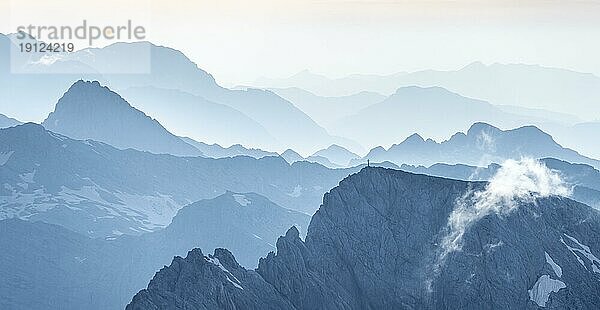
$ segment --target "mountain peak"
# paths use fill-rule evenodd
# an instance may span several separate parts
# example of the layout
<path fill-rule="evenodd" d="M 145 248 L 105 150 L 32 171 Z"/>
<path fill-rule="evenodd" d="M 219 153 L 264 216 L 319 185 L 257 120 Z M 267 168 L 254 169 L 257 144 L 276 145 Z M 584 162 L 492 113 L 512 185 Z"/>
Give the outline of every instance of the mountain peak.
<path fill-rule="evenodd" d="M 46 129 L 41 125 L 36 123 L 30 122 L 28 122 L 23 124 L 9 128 L 6 128 L 1 131 L 5 133 L 10 133 L 15 132 L 20 135 L 26 133 L 33 133 L 38 134 L 45 133 Z"/>
<path fill-rule="evenodd" d="M 468 129 L 467 134 L 468 136 L 475 135 L 476 135 L 482 132 L 491 133 L 502 131 L 500 129 L 494 126 L 484 122 L 476 122 Z"/>
<path fill-rule="evenodd" d="M 13 118 L 11 118 L 2 114 L 0 114 L 0 128 L 4 128 L 11 127 L 22 124 L 23 123 Z"/>
<path fill-rule="evenodd" d="M 289 164 L 291 164 L 298 161 L 303 161 L 304 159 L 302 156 L 293 150 L 291 149 L 287 149 L 287 150 L 282 153 L 281 152 L 281 157 L 286 160 Z"/>
<path fill-rule="evenodd" d="M 59 100 L 54 110 L 41 125 L 54 132 L 60 133 L 75 139 L 89 139 L 104 142 L 121 149 L 132 148 L 143 151 L 147 151 L 159 154 L 168 154 L 188 156 L 194 156 L 201 155 L 201 152 L 166 130 L 162 125 L 142 112 L 134 108 L 117 93 L 102 85 L 97 81 L 91 81 L 77 80 Z"/>
<path fill-rule="evenodd" d="M 101 109 L 105 106 L 110 105 L 110 108 L 133 109 L 130 104 L 119 95 L 105 86 L 103 86 L 97 81 L 85 81 L 80 79 L 70 86 L 68 90 L 59 101 L 56 106 L 54 113 L 73 108 L 78 109 L 73 106 L 78 106 L 85 105 L 87 109 Z M 96 110 L 92 112 L 98 112 Z"/>
<path fill-rule="evenodd" d="M 436 86 L 426 86 L 428 87 L 420 86 L 413 85 L 411 86 L 407 86 L 398 88 L 395 93 L 395 95 L 410 94 L 410 95 L 417 94 L 427 94 L 448 93 L 453 94 L 453 93 L 446 89 L 442 87 Z"/>
<path fill-rule="evenodd" d="M 401 144 L 412 144 L 421 143 L 425 142 L 425 141 L 422 136 L 421 137 L 418 133 L 414 133 L 405 139 Z"/>

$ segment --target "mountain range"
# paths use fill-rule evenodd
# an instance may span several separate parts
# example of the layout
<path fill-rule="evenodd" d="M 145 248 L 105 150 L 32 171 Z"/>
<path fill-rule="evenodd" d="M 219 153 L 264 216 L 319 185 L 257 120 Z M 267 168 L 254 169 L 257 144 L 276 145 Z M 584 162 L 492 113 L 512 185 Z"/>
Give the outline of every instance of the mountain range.
<path fill-rule="evenodd" d="M 311 221 L 305 241 L 300 239 L 298 229 L 292 228 L 277 241 L 277 250 L 261 260 L 255 272 L 239 266 L 230 252 L 220 248 L 205 256 L 200 249 L 191 250 L 185 258 L 175 257 L 170 265 L 158 271 L 146 288 L 135 295 L 126 309 L 368 309 L 417 308 L 421 309 L 460 308 L 528 309 L 595 308 L 600 302 L 597 292 L 600 286 L 599 232 L 594 228 L 600 224 L 600 212 L 585 205 L 554 195 L 528 197 L 495 192 L 495 187 L 484 183 L 459 181 L 378 168 L 367 168 L 347 178 L 325 195 L 323 204 Z M 500 196 L 492 199 L 504 199 L 501 208 L 509 208 L 505 213 L 495 212 L 486 201 L 473 196 L 472 204 L 483 204 L 470 215 L 471 206 L 456 209 L 456 204 L 470 192 Z M 468 216 L 461 226 L 452 225 L 454 219 L 464 219 Z M 459 247 L 449 247 L 448 239 L 459 243 Z"/>
<path fill-rule="evenodd" d="M 348 169 L 329 169 L 319 164 L 302 161 L 289 165 L 282 157 L 265 157 L 258 159 L 244 156 L 216 159 L 197 157 L 184 158 L 137 151 L 132 149 L 120 150 L 105 144 L 89 140 L 79 141 L 47 131 L 40 125 L 27 124 L 0 130 L 0 175 L 4 184 L 0 191 L 1 219 L 16 217 L 29 220 L 58 224 L 85 235 L 96 237 L 112 237 L 122 234 L 139 234 L 160 229 L 168 225 L 172 218 L 181 207 L 197 200 L 211 198 L 230 190 L 241 192 L 256 192 L 289 209 L 311 214 L 318 208 L 323 194 L 346 176 L 359 170 L 364 164 Z M 551 156 L 548 150 L 558 150 L 556 154 L 575 154 L 570 152 L 561 153 L 561 148 L 542 148 L 537 159 Z M 417 165 L 426 165 L 427 158 L 414 157 Z M 392 164 L 384 163 L 388 167 L 397 167 Z M 378 158 L 370 158 L 373 164 Z M 575 156 L 571 162 L 578 162 Z"/>
<path fill-rule="evenodd" d="M 138 234 L 159 229 L 169 224 L 172 218 L 181 207 L 197 200 L 215 197 L 229 190 L 239 192 L 256 192 L 287 208 L 310 214 L 317 209 L 324 193 L 346 176 L 360 168 L 332 170 L 314 163 L 301 162 L 290 165 L 279 157 L 266 157 L 257 159 L 245 156 L 217 159 L 197 157 L 179 157 L 163 154 L 154 154 L 131 149 L 121 150 L 100 142 L 75 140 L 49 131 L 39 125 L 30 123 L 0 130 L 0 152 L 1 156 L 0 175 L 3 185 L 0 189 L 0 219 L 17 217 L 34 221 L 38 220 L 61 225 L 88 236 L 103 237 L 125 234 Z"/>
<path fill-rule="evenodd" d="M 226 88 L 179 50 L 146 42 L 122 43 L 70 52 L 19 53 L 15 35 L 0 35 L 0 53 L 12 56 L 0 58 L 0 111 L 18 119 L 0 116 L 0 309 L 293 309 L 600 309 L 600 144 L 594 142 L 600 129 L 600 116 L 596 109 L 600 79 L 594 75 L 537 66 L 474 63 L 459 70 L 406 72 L 386 76 L 356 75 L 334 79 L 304 71 L 288 79 L 261 79 L 251 87 Z M 39 43 L 32 36 L 26 42 Z"/>
<path fill-rule="evenodd" d="M 193 146 L 199 150 L 205 157 L 216 158 L 220 158 L 242 156 L 247 156 L 252 157 L 258 159 L 269 156 L 280 156 L 275 152 L 265 151 L 260 149 L 254 148 L 247 148 L 239 144 L 235 144 L 228 147 L 223 147 L 218 144 L 208 144 L 203 142 L 199 142 L 190 138 L 182 137 L 181 139 L 185 142 Z"/>
<path fill-rule="evenodd" d="M 211 75 L 204 71 L 179 51 L 145 42 L 132 43 L 116 43 L 103 48 L 90 48 L 67 54 L 36 54 L 29 58 L 4 64 L 0 73 L 0 110 L 28 121 L 42 119 L 51 111 L 54 104 L 62 95 L 61 91 L 68 88 L 79 79 L 97 81 L 117 92 L 124 91 L 131 97 L 135 107 L 151 108 L 148 112 L 172 109 L 171 113 L 160 116 L 175 134 L 188 136 L 198 140 L 205 140 L 207 135 L 194 130 L 200 127 L 189 118 L 195 116 L 197 120 L 209 120 L 214 117 L 213 122 L 201 125 L 208 127 L 211 123 L 210 133 L 216 135 L 206 142 L 247 143 L 219 129 L 228 123 L 244 132 L 241 137 L 251 137 L 253 141 L 261 141 L 260 147 L 275 150 L 286 149 L 288 141 L 294 141 L 293 147 L 303 152 L 313 152 L 334 143 L 357 145 L 350 140 L 331 136 L 308 116 L 290 103 L 272 92 L 258 89 L 233 90 L 220 87 Z M 16 48 L 9 36 L 0 34 L 0 49 L 9 53 L 11 48 Z M 175 124 L 173 116 L 188 115 L 187 121 Z M 19 67 L 23 71 L 19 74 L 11 74 L 11 65 Z M 146 90 L 157 96 L 149 96 L 142 93 Z M 165 101 L 165 96 L 173 95 L 173 99 Z M 195 109 L 189 109 L 191 103 Z"/>
<path fill-rule="evenodd" d="M 389 95 L 394 93 L 398 88 L 406 86 L 417 86 L 426 87 L 439 86 L 468 97 L 481 99 L 497 105 L 506 105 L 530 108 L 539 108 L 568 114 L 585 115 L 584 120 L 600 120 L 600 112 L 590 112 L 598 104 L 596 99 L 600 94 L 600 78 L 592 74 L 535 65 L 517 64 L 503 64 L 497 63 L 486 65 L 480 62 L 474 62 L 458 70 L 443 71 L 435 70 L 426 70 L 414 72 L 404 72 L 388 75 L 378 75 L 358 74 L 336 79 L 331 79 L 324 76 L 305 71 L 286 79 L 260 79 L 253 84 L 259 87 L 282 88 L 297 87 L 322 96 L 346 96 L 366 91 Z"/>
<path fill-rule="evenodd" d="M 360 110 L 384 100 L 386 96 L 373 92 L 362 91 L 348 96 L 331 97 L 319 96 L 300 88 L 294 87 L 288 88 L 274 88 L 269 89 L 292 103 L 312 118 L 319 124 L 327 128 L 335 122 L 347 116 L 355 114 Z"/>
<path fill-rule="evenodd" d="M 577 201 L 588 205 L 596 209 L 600 210 L 600 172 L 591 166 L 583 164 L 574 164 L 564 161 L 552 158 L 539 159 L 548 168 L 560 174 L 564 181 L 572 187 L 572 193 L 571 198 Z M 404 164 L 398 169 L 409 172 L 469 181 L 488 181 L 496 174 L 501 167 L 499 164 L 491 164 L 485 167 L 479 167 L 460 164 L 448 165 L 450 164 L 435 164 L 429 167 L 408 165 Z"/>
<path fill-rule="evenodd" d="M 373 78 L 367 75 L 355 75 L 349 78 L 356 81 L 350 92 L 324 94 L 313 90 L 314 94 L 304 91 L 303 79 L 310 80 L 312 75 L 307 73 L 293 85 L 266 84 L 259 86 L 274 90 L 246 89 L 227 89 L 218 85 L 213 77 L 177 50 L 144 42 L 132 43 L 118 43 L 102 48 L 91 48 L 67 54 L 34 53 L 28 57 L 2 61 L 0 68 L 0 110 L 23 121 L 42 121 L 53 109 L 55 104 L 72 84 L 80 79 L 97 81 L 123 96 L 131 105 L 153 117 L 174 134 L 206 143 L 228 146 L 237 144 L 277 152 L 290 148 L 306 155 L 333 144 L 338 144 L 356 153 L 376 146 L 397 143 L 414 132 L 441 140 L 475 122 L 488 122 L 504 129 L 533 124 L 554 136 L 561 144 L 592 157 L 600 157 L 600 147 L 589 141 L 595 137 L 591 130 L 598 127 L 597 117 L 581 111 L 588 111 L 594 106 L 593 95 L 598 78 L 592 75 L 557 69 L 520 65 L 484 65 L 476 63 L 457 71 L 428 71 Z M 419 105 L 433 107 L 454 114 L 465 106 L 466 114 L 443 120 L 451 126 L 446 130 L 436 121 L 422 122 L 428 126 L 414 127 L 414 119 L 432 118 L 443 113 L 425 115 L 411 114 L 411 109 Z M 414 85 L 435 90 L 439 100 L 430 101 L 409 95 Z M 7 52 L 16 47 L 9 36 L 0 34 L 0 50 Z M 314 84 L 334 91 L 337 82 L 320 76 Z M 373 83 L 386 86 L 386 91 L 371 88 Z M 518 99 L 504 98 L 510 93 L 519 95 Z M 458 103 L 455 111 L 446 101 Z M 582 120 L 569 114 L 587 115 Z M 474 102 L 493 104 L 486 108 Z M 21 74 L 10 74 L 15 66 Z M 553 94 L 560 88 L 562 94 Z"/>
<path fill-rule="evenodd" d="M 536 118 L 508 113 L 484 101 L 468 98 L 439 87 L 429 87 L 425 88 L 413 86 L 400 88 L 392 95 L 380 102 L 361 109 L 354 114 L 340 119 L 329 127 L 331 132 L 339 135 L 352 137 L 360 143 L 372 147 L 379 145 L 390 145 L 404 139 L 415 132 L 438 140 L 448 138 L 451 134 L 467 127 L 477 122 L 487 122 L 503 128 L 511 128 L 536 123 Z M 544 119 L 537 122 L 544 123 Z"/>
<path fill-rule="evenodd" d="M 42 125 L 49 130 L 76 139 L 88 139 L 107 143 L 121 149 L 132 148 L 142 151 L 147 151 L 158 154 L 170 154 L 184 156 L 198 156 L 202 154 L 199 150 L 185 142 L 165 129 L 160 123 L 134 108 L 120 96 L 106 87 L 102 87 L 98 82 L 85 82 L 81 80 L 71 86 L 56 105 L 54 112 L 50 113 Z"/>
<path fill-rule="evenodd" d="M 304 161 L 313 163 L 317 163 L 328 168 L 344 168 L 364 164 L 359 162 L 360 156 L 341 146 L 333 144 L 326 148 L 318 151 L 311 155 L 305 158 L 292 149 L 288 149 L 281 154 L 281 157 L 285 159 L 288 163 L 292 164 L 296 162 Z"/>
<path fill-rule="evenodd" d="M 429 70 L 411 73 L 400 73 L 388 76 L 354 75 L 339 79 L 331 79 L 305 71 L 289 79 L 258 81 L 255 85 L 272 89 L 313 117 L 332 134 L 351 138 L 366 147 L 395 144 L 414 132 L 440 140 L 449 138 L 451 134 L 475 122 L 487 122 L 504 129 L 530 125 L 534 125 L 549 133 L 563 145 L 595 158 L 600 158 L 600 146 L 592 142 L 600 125 L 600 116 L 590 112 L 597 104 L 594 99 L 600 84 L 600 78 L 594 75 L 553 68 L 513 64 L 506 65 L 474 63 L 456 71 L 441 71 Z M 381 93 L 384 98 L 374 102 L 360 98 L 378 98 L 365 94 Z M 333 113 L 326 109 L 332 105 L 327 103 L 336 103 L 337 110 Z"/>
<path fill-rule="evenodd" d="M 17 120 L 6 116 L 2 114 L 0 114 L 0 128 L 4 128 L 11 127 L 22 124 L 21 122 Z"/>
<path fill-rule="evenodd" d="M 176 129 L 178 135 L 192 137 L 196 140 L 208 143 L 217 143 L 223 145 L 243 144 L 266 148 L 271 148 L 279 142 L 271 135 L 263 125 L 241 112 L 224 104 L 215 103 L 196 95 L 179 90 L 169 90 L 147 86 L 149 87 L 133 87 L 119 91 L 133 106 L 152 115 L 156 115 L 158 121 L 168 128 Z"/>
<path fill-rule="evenodd" d="M 573 150 L 565 148 L 555 142 L 551 136 L 534 126 L 527 126 L 505 131 L 485 123 L 474 123 L 465 134 L 461 132 L 455 134 L 448 140 L 438 143 L 431 139 L 424 140 L 419 134 L 413 134 L 401 143 L 392 145 L 388 150 L 378 147 L 371 150 L 362 160 L 369 159 L 373 162 L 389 161 L 399 165 L 405 164 L 430 166 L 437 163 L 456 164 L 464 164 L 478 166 L 487 165 L 491 163 L 501 163 L 507 159 L 518 159 L 522 157 L 542 158 L 549 157 L 560 159 L 573 163 L 584 163 L 599 169 L 600 164 L 598 160 L 586 157 Z"/>
<path fill-rule="evenodd" d="M 0 220 L 0 232 L 3 236 L 0 241 L 3 250 L 0 255 L 0 309 L 114 309 L 123 308 L 135 292 L 143 288 L 153 275 L 158 270 L 175 255 L 184 255 L 190 248 L 200 247 L 212 250 L 218 247 L 226 247 L 232 250 L 245 267 L 256 267 L 259 259 L 273 249 L 277 238 L 293 225 L 305 233 L 310 217 L 304 214 L 281 208 L 258 194 L 228 192 L 214 199 L 198 201 L 181 209 L 166 229 L 138 236 L 123 235 L 106 240 L 92 239 L 59 226 L 38 222 L 28 222 L 17 219 Z"/>

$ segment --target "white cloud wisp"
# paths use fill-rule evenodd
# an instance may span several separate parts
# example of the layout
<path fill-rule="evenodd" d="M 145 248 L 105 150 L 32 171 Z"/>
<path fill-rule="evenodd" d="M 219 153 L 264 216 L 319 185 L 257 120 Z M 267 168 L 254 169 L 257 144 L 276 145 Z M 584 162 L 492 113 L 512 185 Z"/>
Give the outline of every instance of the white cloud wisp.
<path fill-rule="evenodd" d="M 554 195 L 567 196 L 571 195 L 571 188 L 562 179 L 559 174 L 551 170 L 539 161 L 529 158 L 524 158 L 520 160 L 506 160 L 498 171 L 489 181 L 483 190 L 479 191 L 469 192 L 457 200 L 455 208 L 448 218 L 448 234 L 442 239 L 439 263 L 442 263 L 448 254 L 461 249 L 462 237 L 467 229 L 482 218 L 490 214 L 505 215 L 518 208 L 518 202 L 533 202 L 537 199 Z"/>

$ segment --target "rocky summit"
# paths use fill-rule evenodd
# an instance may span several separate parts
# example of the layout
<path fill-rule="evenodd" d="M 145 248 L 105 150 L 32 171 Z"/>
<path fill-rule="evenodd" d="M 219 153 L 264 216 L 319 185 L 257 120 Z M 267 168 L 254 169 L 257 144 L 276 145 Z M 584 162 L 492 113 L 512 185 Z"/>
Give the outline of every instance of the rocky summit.
<path fill-rule="evenodd" d="M 487 183 L 459 181 L 381 168 L 366 168 L 342 180 L 338 186 L 325 195 L 321 207 L 313 217 L 304 241 L 293 227 L 277 241 L 277 252 L 262 258 L 256 271 L 242 269 L 226 250 L 217 250 L 214 255 L 205 256 L 198 250 L 191 251 L 185 259 L 176 257 L 171 265 L 158 272 L 147 288 L 136 295 L 126 309 L 539 309 L 598 309 L 600 303 L 600 239 L 600 212 L 568 198 L 549 195 L 541 198 L 516 200 L 510 212 L 484 214 L 463 228 L 459 246 L 449 251 L 445 241 L 450 232 L 449 219 L 466 194 L 485 190 Z"/>

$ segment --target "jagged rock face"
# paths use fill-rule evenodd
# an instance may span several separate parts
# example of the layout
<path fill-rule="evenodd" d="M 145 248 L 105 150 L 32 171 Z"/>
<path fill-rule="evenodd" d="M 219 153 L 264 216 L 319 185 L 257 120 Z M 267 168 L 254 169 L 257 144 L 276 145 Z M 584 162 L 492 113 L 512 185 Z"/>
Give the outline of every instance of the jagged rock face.
<path fill-rule="evenodd" d="M 565 198 L 551 197 L 529 202 L 520 201 L 517 210 L 502 215 L 490 214 L 475 222 L 465 230 L 460 249 L 443 256 L 442 242 L 448 231 L 448 219 L 457 202 L 466 192 L 484 188 L 485 184 L 438 178 L 379 168 L 367 168 L 347 178 L 325 195 L 323 205 L 313 217 L 305 241 L 300 240 L 298 231 L 293 228 L 277 241 L 277 254 L 271 253 L 259 262 L 258 274 L 297 309 L 532 309 L 540 307 L 555 309 L 573 308 L 594 309 L 600 305 L 600 214 L 592 208 Z"/>
<path fill-rule="evenodd" d="M 140 291 L 125 309 L 129 310 L 174 309 L 270 309 L 293 309 L 292 305 L 278 294 L 273 287 L 266 283 L 262 279 L 256 272 L 246 270 L 237 264 L 232 254 L 224 249 L 216 249 L 213 255 L 204 256 L 199 248 L 188 252 L 187 258 L 175 257 L 171 265 L 160 270 L 145 290 Z"/>
<path fill-rule="evenodd" d="M 385 309 L 397 307 L 421 307 L 425 305 L 424 297 L 427 267 L 432 263 L 436 248 L 433 238 L 444 227 L 447 218 L 453 207 L 453 202 L 467 190 L 468 183 L 410 174 L 388 170 L 366 169 L 360 174 L 347 179 L 325 196 L 323 206 L 313 217 L 306 240 L 307 253 L 314 253 L 307 260 L 306 269 L 319 271 L 318 278 L 325 283 L 318 291 L 327 290 L 336 284 L 343 294 L 343 299 L 326 305 L 330 309 L 338 309 L 337 303 L 343 301 L 355 309 Z M 281 280 L 276 272 L 269 276 L 269 271 L 280 259 L 289 260 L 288 252 L 279 248 L 279 244 L 295 244 L 290 240 L 278 242 L 278 254 L 261 261 L 258 271 L 270 282 L 276 286 Z M 304 288 L 298 291 L 305 291 L 304 296 L 293 296 L 302 302 L 313 299 L 314 292 Z M 312 306 L 307 304 L 303 309 L 321 309 L 319 302 Z"/>
<path fill-rule="evenodd" d="M 566 288 L 554 293 L 545 306 L 551 308 L 577 307 L 592 308 L 600 305 L 599 261 L 583 259 L 583 266 L 565 244 L 571 237 L 592 248 L 591 252 L 598 253 L 600 235 L 597 228 L 600 221 L 599 213 L 584 205 L 565 199 L 556 198 L 544 199 L 535 204 L 522 205 L 518 210 L 504 217 L 493 215 L 485 217 L 466 232 L 462 251 L 454 252 L 438 267 L 440 237 L 444 234 L 447 219 L 456 201 L 467 190 L 483 184 L 457 181 L 409 174 L 397 171 L 378 169 L 366 169 L 342 182 L 325 197 L 323 206 L 313 217 L 305 243 L 289 234 L 278 242 L 278 253 L 260 261 L 258 272 L 282 292 L 292 292 L 288 298 L 303 309 L 342 309 L 339 302 L 343 301 L 353 309 L 448 308 L 452 309 L 469 308 L 477 309 L 496 308 L 510 309 L 536 307 L 528 293 L 541 276 L 545 274 L 566 284 Z M 314 284 L 325 282 L 318 286 L 318 295 L 326 294 L 324 287 L 341 300 L 324 299 L 322 303 L 314 301 Z M 546 252 L 563 268 L 562 278 L 554 274 L 545 259 Z M 284 278 L 294 274 L 303 274 L 317 273 L 296 282 L 296 286 L 289 287 Z M 290 271 L 282 277 L 282 265 L 287 267 L 301 265 L 300 272 Z M 583 251 L 586 246 L 578 246 Z"/>

